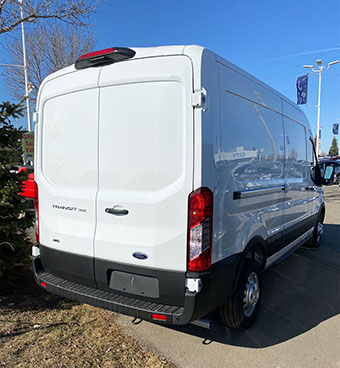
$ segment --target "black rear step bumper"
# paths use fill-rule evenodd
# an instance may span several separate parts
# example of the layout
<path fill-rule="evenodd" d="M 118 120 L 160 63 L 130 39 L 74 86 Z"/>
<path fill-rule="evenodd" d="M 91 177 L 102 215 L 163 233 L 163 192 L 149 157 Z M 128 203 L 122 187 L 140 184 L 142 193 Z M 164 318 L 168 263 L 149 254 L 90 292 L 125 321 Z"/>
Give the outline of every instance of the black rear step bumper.
<path fill-rule="evenodd" d="M 152 322 L 173 325 L 183 325 L 200 318 L 206 315 L 227 300 L 235 284 L 241 258 L 241 254 L 235 254 L 211 265 L 208 271 L 200 272 L 179 272 L 145 268 L 108 262 L 65 252 L 36 244 L 40 254 L 33 257 L 33 270 L 35 279 L 38 285 L 50 292 L 73 300 Z M 129 273 L 133 275 L 151 276 L 159 280 L 159 298 L 152 298 L 132 293 L 123 292 L 109 287 L 110 276 L 113 270 Z M 199 278 L 203 286 L 199 292 L 192 292 L 185 288 L 185 278 Z M 166 320 L 157 320 L 153 318 L 153 314 L 165 316 Z M 92 265 L 95 264 L 97 279 L 95 280 Z"/>
<path fill-rule="evenodd" d="M 45 271 L 39 257 L 33 257 L 33 267 L 34 277 L 38 285 L 50 292 L 72 300 L 102 308 L 119 313 L 146 320 L 163 324 L 181 325 L 186 324 L 195 319 L 199 308 L 197 308 L 200 303 L 197 303 L 196 298 L 198 294 L 186 291 L 184 301 L 184 306 L 179 306 L 160 304 L 120 295 L 86 286 L 81 285 L 61 278 L 53 275 Z M 152 314 L 160 314 L 166 317 L 166 321 L 160 321 L 152 318 Z"/>

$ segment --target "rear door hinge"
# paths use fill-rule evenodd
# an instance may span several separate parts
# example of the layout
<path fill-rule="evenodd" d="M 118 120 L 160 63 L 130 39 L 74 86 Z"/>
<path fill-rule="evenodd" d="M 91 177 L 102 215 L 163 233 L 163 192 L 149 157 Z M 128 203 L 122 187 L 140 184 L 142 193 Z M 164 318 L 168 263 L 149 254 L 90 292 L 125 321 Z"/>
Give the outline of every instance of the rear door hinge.
<path fill-rule="evenodd" d="M 192 97 L 192 106 L 195 108 L 202 108 L 204 112 L 205 111 L 208 111 L 207 102 L 207 92 L 203 87 L 201 90 L 195 91 L 193 92 Z"/>
<path fill-rule="evenodd" d="M 38 123 L 38 121 L 39 115 L 37 111 L 36 111 L 32 113 L 33 117 L 32 115 L 33 121 L 34 123 Z"/>

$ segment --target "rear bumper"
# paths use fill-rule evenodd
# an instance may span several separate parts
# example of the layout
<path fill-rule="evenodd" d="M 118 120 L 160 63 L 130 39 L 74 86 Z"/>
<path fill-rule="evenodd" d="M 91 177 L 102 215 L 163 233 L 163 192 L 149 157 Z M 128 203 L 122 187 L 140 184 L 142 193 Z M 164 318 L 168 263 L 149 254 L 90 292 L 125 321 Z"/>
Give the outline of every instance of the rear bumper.
<path fill-rule="evenodd" d="M 78 284 L 53 275 L 45 271 L 39 257 L 33 257 L 33 270 L 35 279 L 38 285 L 50 292 L 79 302 L 84 303 L 141 319 L 164 324 L 181 325 L 188 323 L 195 318 L 195 309 L 197 309 L 196 297 L 197 293 L 185 292 L 184 306 L 179 306 L 159 304 L 117 294 Z M 166 321 L 161 321 L 153 319 L 153 314 L 160 314 L 166 317 Z"/>
<path fill-rule="evenodd" d="M 240 259 L 239 255 L 232 256 L 212 265 L 208 272 L 200 273 L 188 273 L 184 275 L 181 296 L 171 293 L 171 284 L 176 284 L 179 280 L 175 273 L 167 273 L 164 281 L 162 273 L 166 271 L 157 274 L 161 284 L 165 284 L 168 294 L 152 300 L 143 298 L 135 295 L 117 292 L 104 285 L 100 278 L 101 272 L 99 272 L 99 279 L 95 281 L 76 277 L 70 271 L 75 269 L 80 263 L 81 269 L 86 269 L 87 260 L 80 256 L 71 256 L 61 252 L 53 251 L 50 255 L 45 246 L 37 245 L 39 256 L 33 256 L 33 270 L 35 279 L 38 285 L 50 292 L 73 300 L 152 322 L 173 325 L 183 325 L 200 318 L 209 313 L 225 301 L 231 292 L 235 281 L 236 273 Z M 185 277 L 201 279 L 202 287 L 199 292 L 190 291 L 184 287 Z M 127 268 L 122 270 L 137 274 L 136 269 Z M 103 270 L 109 271 L 110 267 L 104 264 Z M 156 315 L 161 315 L 164 320 L 159 320 Z M 64 272 L 60 271 L 63 266 Z M 144 273 L 148 271 L 142 269 Z"/>

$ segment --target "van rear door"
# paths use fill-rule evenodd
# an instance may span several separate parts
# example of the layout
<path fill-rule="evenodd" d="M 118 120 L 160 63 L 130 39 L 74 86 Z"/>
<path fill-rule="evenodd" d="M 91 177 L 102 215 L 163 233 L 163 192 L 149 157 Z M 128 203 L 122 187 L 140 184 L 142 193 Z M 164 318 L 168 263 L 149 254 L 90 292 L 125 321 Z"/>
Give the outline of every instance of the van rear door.
<path fill-rule="evenodd" d="M 99 90 L 97 84 L 100 70 L 94 68 L 78 72 L 70 72 L 48 81 L 42 88 L 40 102 L 37 146 L 36 179 L 38 185 L 41 255 L 43 266 L 49 272 L 57 276 L 86 285 L 95 286 L 93 267 L 93 247 L 96 217 L 96 196 L 98 185 L 97 155 L 98 149 L 98 104 Z"/>
<path fill-rule="evenodd" d="M 190 59 L 184 56 L 169 56 L 130 60 L 110 65 L 102 68 L 99 84 L 100 89 L 99 128 L 99 188 L 97 196 L 97 222 L 94 253 L 96 260 L 103 260 L 115 263 L 167 270 L 186 271 L 187 215 L 188 195 L 193 189 L 193 109 L 191 104 L 192 86 L 192 70 Z M 96 277 L 103 272 L 96 263 Z"/>

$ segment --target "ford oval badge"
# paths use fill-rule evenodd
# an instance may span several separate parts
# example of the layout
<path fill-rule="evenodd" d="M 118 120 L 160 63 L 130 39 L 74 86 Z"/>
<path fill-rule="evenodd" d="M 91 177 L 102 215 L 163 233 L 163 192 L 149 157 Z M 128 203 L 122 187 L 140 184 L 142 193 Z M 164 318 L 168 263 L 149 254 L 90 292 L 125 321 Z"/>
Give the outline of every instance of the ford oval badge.
<path fill-rule="evenodd" d="M 148 255 L 142 252 L 134 252 L 133 255 L 133 257 L 141 260 L 144 260 L 148 258 Z"/>

